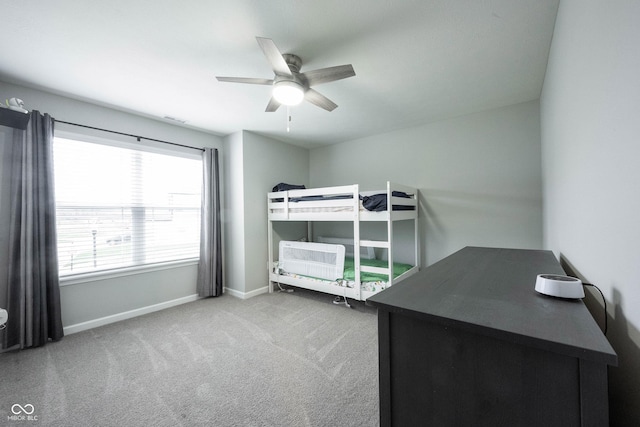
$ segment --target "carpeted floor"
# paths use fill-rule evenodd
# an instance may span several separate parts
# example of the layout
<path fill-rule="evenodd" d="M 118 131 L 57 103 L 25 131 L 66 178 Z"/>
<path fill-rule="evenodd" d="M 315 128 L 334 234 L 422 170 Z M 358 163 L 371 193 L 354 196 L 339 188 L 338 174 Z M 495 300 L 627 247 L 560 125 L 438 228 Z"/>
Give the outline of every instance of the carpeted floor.
<path fill-rule="evenodd" d="M 379 422 L 378 399 L 378 358 L 376 310 L 354 301 L 352 309 L 332 304 L 332 296 L 302 290 L 291 293 L 273 293 L 242 300 L 229 296 L 202 300 L 72 335 L 41 348 L 0 354 L 0 425 L 19 426 L 293 426 L 377 426 Z"/>

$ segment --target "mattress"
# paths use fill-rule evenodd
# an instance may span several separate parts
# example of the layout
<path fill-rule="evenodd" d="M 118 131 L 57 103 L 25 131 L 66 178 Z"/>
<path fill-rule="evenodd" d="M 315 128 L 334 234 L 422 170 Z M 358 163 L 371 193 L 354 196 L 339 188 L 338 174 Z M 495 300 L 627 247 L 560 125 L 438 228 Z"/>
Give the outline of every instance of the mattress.
<path fill-rule="evenodd" d="M 336 196 L 312 196 L 292 198 L 289 199 L 289 213 L 314 213 L 337 212 L 348 212 L 353 211 L 353 203 L 350 202 L 346 204 L 340 202 L 333 204 L 332 201 L 341 200 L 351 200 L 354 198 L 349 195 L 340 195 Z M 387 193 L 379 193 L 367 196 L 360 196 L 359 205 L 360 211 L 387 211 Z M 413 210 L 416 208 L 411 205 L 393 205 L 393 210 Z M 296 202 L 319 202 L 324 205 L 306 206 L 296 206 Z M 401 192 L 393 191 L 393 196 L 408 199 L 412 198 L 408 194 Z M 284 213 L 284 208 L 271 209 L 271 213 Z M 274 201 L 279 202 L 284 201 L 281 199 L 275 199 Z"/>
<path fill-rule="evenodd" d="M 366 272 L 361 272 L 361 290 L 372 292 L 377 292 L 386 288 L 388 281 L 388 275 Z M 353 258 L 345 257 L 343 278 L 335 281 L 335 285 L 352 288 L 356 285 L 355 278 L 355 263 Z M 361 259 L 361 266 L 366 266 L 384 268 L 388 268 L 388 262 L 384 260 L 374 259 Z M 393 263 L 393 277 L 396 278 L 414 267 L 403 263 Z M 293 273 L 289 273 L 285 271 L 280 271 L 280 274 L 285 276 L 310 280 L 326 283 L 328 282 L 323 279 Z"/>
<path fill-rule="evenodd" d="M 350 281 L 355 280 L 355 264 L 353 258 L 345 257 L 343 279 Z M 366 272 L 361 272 L 360 274 L 361 282 L 373 282 L 382 281 L 387 282 L 389 278 L 387 274 L 382 274 Z M 360 264 L 362 266 L 384 268 L 388 268 L 388 261 L 376 259 L 362 259 L 361 257 Z M 406 264 L 397 262 L 393 264 L 393 277 L 396 278 L 411 269 L 413 266 Z"/>
<path fill-rule="evenodd" d="M 316 213 L 339 212 L 353 212 L 353 205 L 343 206 L 326 206 L 304 207 L 296 207 L 294 203 L 290 203 L 288 208 L 289 213 Z M 271 213 L 277 214 L 286 212 L 283 208 L 274 208 L 276 209 L 271 209 Z M 366 211 L 363 205 L 362 201 L 360 201 L 360 211 Z"/>

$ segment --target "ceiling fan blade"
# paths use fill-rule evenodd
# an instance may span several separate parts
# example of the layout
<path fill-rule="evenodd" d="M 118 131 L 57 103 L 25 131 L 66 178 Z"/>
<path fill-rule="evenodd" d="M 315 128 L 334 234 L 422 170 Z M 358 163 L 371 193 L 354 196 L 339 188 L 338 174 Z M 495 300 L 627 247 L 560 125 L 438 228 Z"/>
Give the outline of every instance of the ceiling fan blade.
<path fill-rule="evenodd" d="M 275 44 L 272 39 L 259 37 L 256 37 L 257 41 L 265 55 L 275 74 L 280 75 L 292 76 L 292 72 L 283 57 L 283 56 Z"/>
<path fill-rule="evenodd" d="M 273 79 L 252 78 L 230 77 L 220 77 L 216 76 L 216 79 L 221 82 L 244 83 L 248 84 L 269 85 L 273 85 Z"/>
<path fill-rule="evenodd" d="M 314 70 L 303 73 L 303 76 L 306 77 L 309 86 L 311 86 L 334 81 L 354 76 L 356 75 L 354 70 L 351 64 L 345 65 L 337 66 Z"/>
<path fill-rule="evenodd" d="M 274 112 L 278 109 L 281 104 L 272 97 L 269 102 L 265 110 L 265 112 Z"/>
<path fill-rule="evenodd" d="M 305 100 L 313 104 L 330 112 L 337 108 L 337 104 L 318 92 L 312 89 L 308 89 L 305 93 Z"/>

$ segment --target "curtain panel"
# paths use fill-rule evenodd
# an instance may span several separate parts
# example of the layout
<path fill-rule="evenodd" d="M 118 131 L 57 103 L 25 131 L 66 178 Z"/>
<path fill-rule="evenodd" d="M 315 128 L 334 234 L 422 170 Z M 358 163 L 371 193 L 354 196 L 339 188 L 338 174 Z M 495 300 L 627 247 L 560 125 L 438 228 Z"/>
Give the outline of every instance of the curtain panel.
<path fill-rule="evenodd" d="M 47 114 L 42 115 L 37 111 L 31 111 L 27 130 L 13 130 L 10 195 L 9 249 L 6 295 L 8 319 L 2 342 L 3 349 L 19 349 L 42 346 L 50 340 L 58 341 L 64 336 L 61 315 L 56 239 L 55 204 L 53 174 L 53 119 Z"/>
<path fill-rule="evenodd" d="M 220 204 L 218 149 L 205 148 L 202 155 L 203 163 L 203 174 L 200 253 L 200 258 L 198 267 L 197 290 L 199 296 L 203 297 L 220 296 L 223 292 L 222 258 L 221 235 Z"/>

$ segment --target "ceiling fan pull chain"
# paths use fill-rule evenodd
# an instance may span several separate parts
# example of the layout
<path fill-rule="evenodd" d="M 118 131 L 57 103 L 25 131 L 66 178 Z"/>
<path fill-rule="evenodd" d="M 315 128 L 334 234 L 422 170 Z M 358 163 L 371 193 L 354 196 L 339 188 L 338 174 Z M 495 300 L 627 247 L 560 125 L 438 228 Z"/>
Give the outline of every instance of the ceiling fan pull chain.
<path fill-rule="evenodd" d="M 287 106 L 287 127 L 286 127 L 288 134 L 290 131 L 290 125 L 291 121 L 290 108 L 291 107 Z"/>

